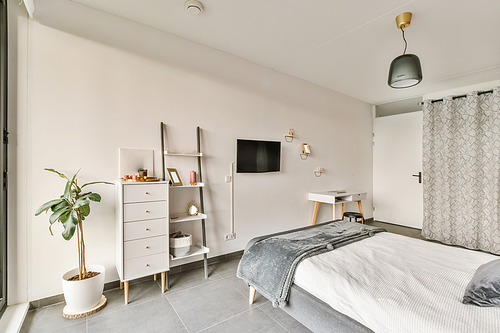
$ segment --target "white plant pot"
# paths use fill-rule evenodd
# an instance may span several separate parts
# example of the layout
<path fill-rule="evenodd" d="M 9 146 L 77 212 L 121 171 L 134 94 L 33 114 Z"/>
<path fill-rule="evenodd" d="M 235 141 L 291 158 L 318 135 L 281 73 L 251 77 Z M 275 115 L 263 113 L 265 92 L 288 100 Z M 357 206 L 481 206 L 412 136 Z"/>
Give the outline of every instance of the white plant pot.
<path fill-rule="evenodd" d="M 87 271 L 101 272 L 96 276 L 82 280 L 68 281 L 68 279 L 78 274 L 78 269 L 73 269 L 64 274 L 62 278 L 63 290 L 66 303 L 67 304 L 64 310 L 65 313 L 84 313 L 96 307 L 100 303 L 103 292 L 105 277 L 105 267 L 100 265 L 87 265 Z"/>

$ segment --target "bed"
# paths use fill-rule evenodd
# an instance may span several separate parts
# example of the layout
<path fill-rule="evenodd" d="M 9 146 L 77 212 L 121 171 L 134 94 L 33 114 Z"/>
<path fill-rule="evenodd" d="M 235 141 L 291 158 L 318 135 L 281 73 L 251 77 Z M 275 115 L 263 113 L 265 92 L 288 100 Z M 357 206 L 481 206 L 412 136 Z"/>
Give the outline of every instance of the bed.
<path fill-rule="evenodd" d="M 279 304 L 265 291 L 261 289 L 259 283 L 245 279 L 244 272 L 245 256 L 249 254 L 254 245 L 281 235 L 295 234 L 314 227 L 307 227 L 292 231 L 255 238 L 248 243 L 238 269 L 238 274 L 250 287 L 252 300 L 255 289 L 314 332 L 441 332 L 445 333 L 468 332 L 500 332 L 500 306 L 479 306 L 462 303 L 465 291 L 481 267 L 500 262 L 498 256 L 411 238 L 386 232 L 375 231 L 359 224 L 341 221 L 333 221 L 323 224 L 336 225 L 352 224 L 369 231 L 368 235 L 316 254 L 300 259 L 295 269 L 291 285 L 284 304 Z M 498 274 L 500 268 L 498 264 L 493 268 Z M 498 281 L 496 292 L 500 287 Z"/>

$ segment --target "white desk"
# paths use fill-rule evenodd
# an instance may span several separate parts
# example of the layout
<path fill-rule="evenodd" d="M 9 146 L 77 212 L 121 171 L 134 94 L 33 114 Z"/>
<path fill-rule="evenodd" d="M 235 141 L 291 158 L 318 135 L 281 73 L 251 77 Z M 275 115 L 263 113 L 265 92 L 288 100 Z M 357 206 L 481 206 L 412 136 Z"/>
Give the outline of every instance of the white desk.
<path fill-rule="evenodd" d="M 328 191 L 324 192 L 312 192 L 308 194 L 308 201 L 315 201 L 314 215 L 313 213 L 312 225 L 316 224 L 315 223 L 319 206 L 319 203 L 327 203 L 333 205 L 333 219 L 336 220 L 336 204 L 342 204 L 342 215 L 344 212 L 344 203 L 349 202 L 358 202 L 359 212 L 363 215 L 361 200 L 366 198 L 366 192 L 348 191 L 343 193 L 339 193 L 335 191 Z M 364 224 L 364 219 L 362 221 Z"/>

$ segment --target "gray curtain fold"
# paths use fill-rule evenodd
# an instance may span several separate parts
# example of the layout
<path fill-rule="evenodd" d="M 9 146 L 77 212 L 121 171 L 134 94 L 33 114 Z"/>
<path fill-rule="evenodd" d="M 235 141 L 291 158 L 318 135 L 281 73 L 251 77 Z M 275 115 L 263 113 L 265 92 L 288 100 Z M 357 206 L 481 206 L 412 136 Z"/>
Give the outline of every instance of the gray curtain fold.
<path fill-rule="evenodd" d="M 423 112 L 423 168 L 424 216 L 422 233 L 424 237 L 445 243 L 500 254 L 500 86 L 491 93 L 479 95 L 475 92 L 471 92 L 464 98 L 445 97 L 442 102 L 424 101 Z"/>

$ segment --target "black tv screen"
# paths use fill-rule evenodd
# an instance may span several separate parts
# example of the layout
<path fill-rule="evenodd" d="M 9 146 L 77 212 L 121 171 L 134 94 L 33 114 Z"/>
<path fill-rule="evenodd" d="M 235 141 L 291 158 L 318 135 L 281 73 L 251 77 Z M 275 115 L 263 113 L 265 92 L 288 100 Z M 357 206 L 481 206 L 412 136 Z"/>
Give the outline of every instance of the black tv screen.
<path fill-rule="evenodd" d="M 244 139 L 237 139 L 236 160 L 236 173 L 255 173 L 278 172 L 280 171 L 281 148 L 281 141 L 267 141 Z"/>

